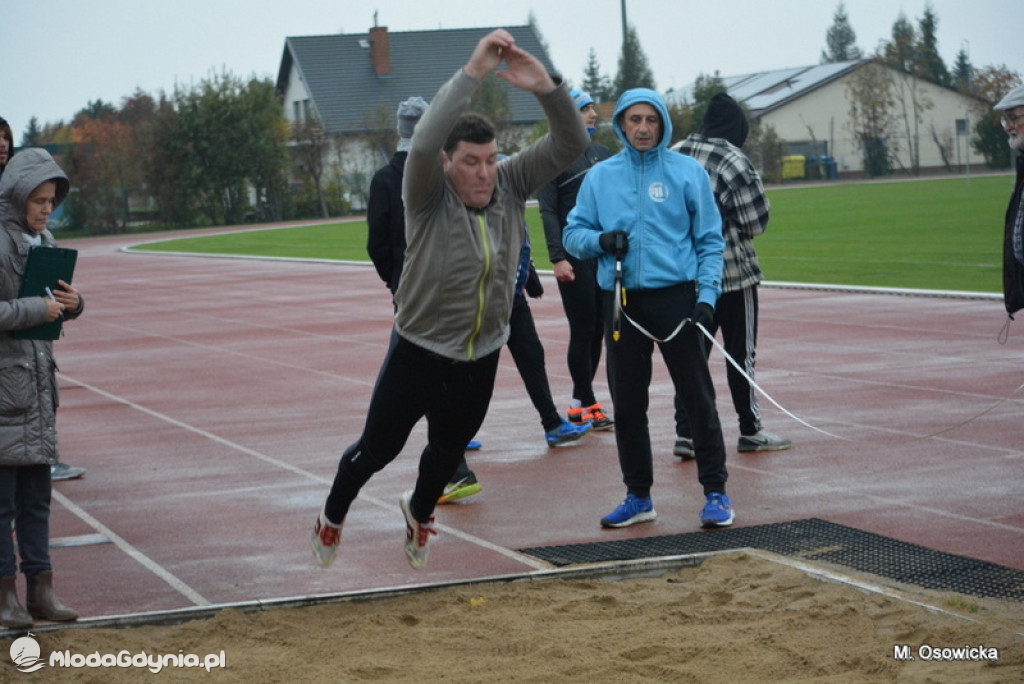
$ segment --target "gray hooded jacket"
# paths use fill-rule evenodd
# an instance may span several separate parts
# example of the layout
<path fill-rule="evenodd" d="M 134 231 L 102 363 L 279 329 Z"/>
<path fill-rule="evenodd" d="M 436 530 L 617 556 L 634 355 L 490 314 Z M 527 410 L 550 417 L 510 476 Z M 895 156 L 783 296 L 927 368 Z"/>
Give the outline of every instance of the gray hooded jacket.
<path fill-rule="evenodd" d="M 45 301 L 39 297 L 17 298 L 33 233 L 25 221 L 25 204 L 31 193 L 42 183 L 52 179 L 57 185 L 57 204 L 65 198 L 69 189 L 68 178 L 45 150 L 32 148 L 14 154 L 0 179 L 0 465 L 15 466 L 52 463 L 56 462 L 56 439 L 55 414 L 59 402 L 51 342 L 44 340 L 14 339 L 9 332 L 46 323 L 47 309 Z M 48 230 L 40 234 L 43 246 L 54 246 L 55 242 Z M 80 310 L 64 314 L 66 318 L 76 317 Z"/>

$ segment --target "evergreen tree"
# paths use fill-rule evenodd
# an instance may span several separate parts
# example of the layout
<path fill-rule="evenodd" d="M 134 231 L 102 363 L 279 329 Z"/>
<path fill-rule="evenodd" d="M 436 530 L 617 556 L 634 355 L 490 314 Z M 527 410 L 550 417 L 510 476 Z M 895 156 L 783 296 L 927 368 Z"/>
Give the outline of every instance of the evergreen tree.
<path fill-rule="evenodd" d="M 965 49 L 961 48 L 957 55 L 953 69 L 952 78 L 954 87 L 963 92 L 970 93 L 973 85 L 973 66 Z"/>
<path fill-rule="evenodd" d="M 728 92 L 717 70 L 713 76 L 709 76 L 702 73 L 697 76 L 692 94 L 693 102 L 687 100 L 681 101 L 677 100 L 669 103 L 668 113 L 672 124 L 674 139 L 680 140 L 699 130 L 710 99 L 717 93 Z"/>
<path fill-rule="evenodd" d="M 938 52 L 936 34 L 938 19 L 930 3 L 926 5 L 924 15 L 919 21 L 919 34 L 914 56 L 915 66 L 915 74 L 925 79 L 947 87 L 953 83 L 947 68 Z"/>
<path fill-rule="evenodd" d="M 694 83 L 694 91 L 693 118 L 695 130 L 699 129 L 702 124 L 708 106 L 712 98 L 719 93 L 728 93 L 720 74 L 716 71 L 712 77 L 700 73 Z"/>
<path fill-rule="evenodd" d="M 38 120 L 35 116 L 32 116 L 29 121 L 26 129 L 23 134 L 21 145 L 23 147 L 34 147 L 40 145 L 42 132 L 39 127 Z"/>
<path fill-rule="evenodd" d="M 833 18 L 833 24 L 828 30 L 826 36 L 826 50 L 822 52 L 821 59 L 822 64 L 850 61 L 861 59 L 864 54 L 856 44 L 856 35 L 849 22 L 844 3 L 840 1 Z"/>
<path fill-rule="evenodd" d="M 86 106 L 75 115 L 72 122 L 73 126 L 86 120 L 98 120 L 117 116 L 117 108 L 112 104 L 104 102 L 100 99 L 88 102 Z"/>
<path fill-rule="evenodd" d="M 590 94 L 593 99 L 598 103 L 612 100 L 614 95 L 612 82 L 610 77 L 601 73 L 595 50 L 591 48 L 588 54 L 588 60 L 584 72 L 584 77 L 581 88 Z"/>
<path fill-rule="evenodd" d="M 882 49 L 883 62 L 896 69 L 908 73 L 915 73 L 917 39 L 915 30 L 902 11 L 893 26 L 891 41 L 885 44 Z"/>
<path fill-rule="evenodd" d="M 614 94 L 616 99 L 627 90 L 640 87 L 655 89 L 654 78 L 634 27 L 630 25 L 626 29 L 616 77 L 614 83 Z"/>

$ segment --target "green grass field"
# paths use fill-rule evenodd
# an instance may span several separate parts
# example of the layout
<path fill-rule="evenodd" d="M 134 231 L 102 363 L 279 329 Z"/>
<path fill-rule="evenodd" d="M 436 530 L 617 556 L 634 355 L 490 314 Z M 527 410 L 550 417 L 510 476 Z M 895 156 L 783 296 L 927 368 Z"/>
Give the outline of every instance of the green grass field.
<path fill-rule="evenodd" d="M 1003 215 L 1014 182 L 1009 175 L 918 181 L 850 184 L 810 187 L 792 186 L 768 190 L 773 215 L 767 232 L 754 241 L 767 280 L 795 282 L 1001 293 L 1001 255 Z M 349 221 L 309 227 L 244 231 L 222 235 L 174 239 L 141 246 L 146 250 L 366 261 L 366 221 Z M 537 207 L 527 208 L 536 265 L 541 270 L 550 268 Z"/>

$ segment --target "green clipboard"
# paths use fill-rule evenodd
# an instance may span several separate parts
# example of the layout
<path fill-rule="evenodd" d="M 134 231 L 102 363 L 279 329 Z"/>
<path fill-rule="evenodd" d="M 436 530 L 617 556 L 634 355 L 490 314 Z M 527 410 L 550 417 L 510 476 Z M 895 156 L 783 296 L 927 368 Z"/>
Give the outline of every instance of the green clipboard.
<path fill-rule="evenodd" d="M 77 250 L 64 248 L 35 246 L 30 249 L 18 298 L 39 296 L 48 298 L 47 289 L 56 290 L 58 280 L 63 280 L 70 285 L 77 260 Z M 55 340 L 61 336 L 63 316 L 53 321 L 29 328 L 10 332 L 12 337 L 20 339 Z"/>

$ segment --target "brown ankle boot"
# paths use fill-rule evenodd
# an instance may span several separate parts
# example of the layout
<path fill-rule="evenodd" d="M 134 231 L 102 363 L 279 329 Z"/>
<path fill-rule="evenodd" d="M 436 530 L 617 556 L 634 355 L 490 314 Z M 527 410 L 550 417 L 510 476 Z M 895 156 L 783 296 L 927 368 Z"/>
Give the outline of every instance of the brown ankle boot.
<path fill-rule="evenodd" d="M 23 608 L 18 599 L 16 589 L 16 579 L 13 575 L 9 577 L 0 577 L 0 626 L 11 629 L 25 629 L 33 626 L 33 621 L 29 613 Z"/>
<path fill-rule="evenodd" d="M 66 621 L 72 621 L 78 619 L 78 613 L 64 605 L 55 595 L 52 582 L 52 571 L 41 571 L 28 579 L 27 609 L 31 616 L 38 619 L 61 622 Z"/>

